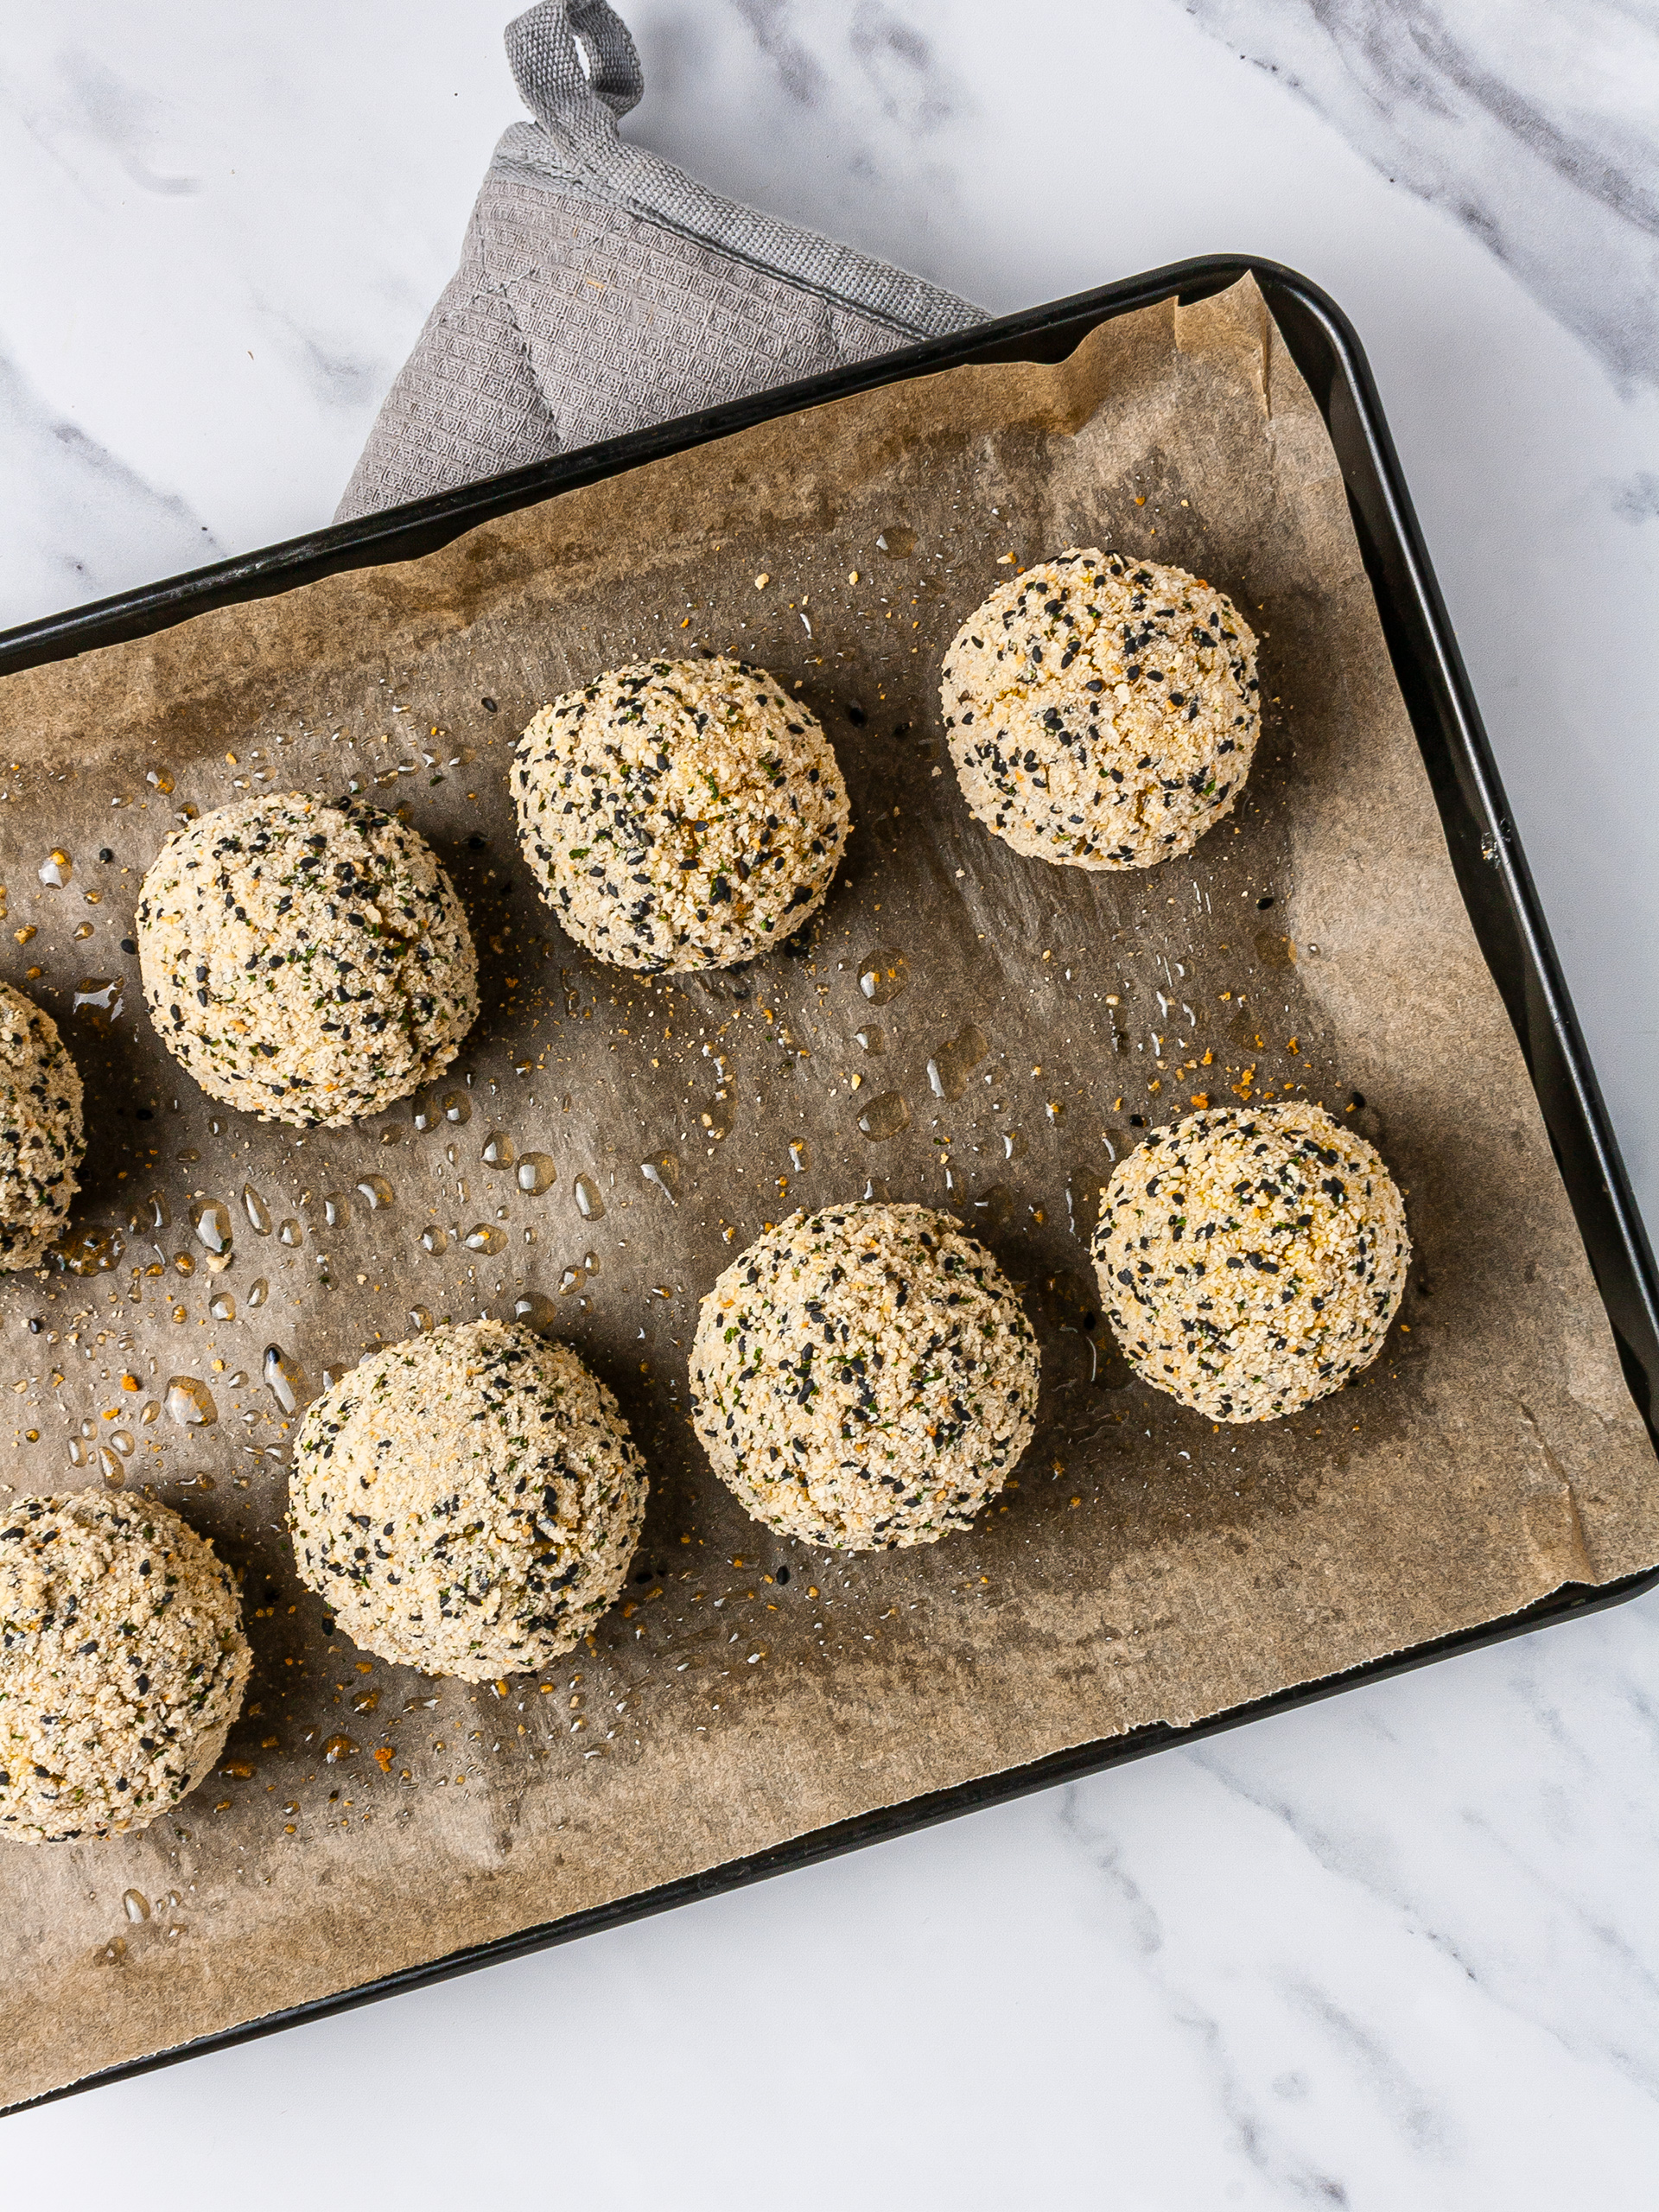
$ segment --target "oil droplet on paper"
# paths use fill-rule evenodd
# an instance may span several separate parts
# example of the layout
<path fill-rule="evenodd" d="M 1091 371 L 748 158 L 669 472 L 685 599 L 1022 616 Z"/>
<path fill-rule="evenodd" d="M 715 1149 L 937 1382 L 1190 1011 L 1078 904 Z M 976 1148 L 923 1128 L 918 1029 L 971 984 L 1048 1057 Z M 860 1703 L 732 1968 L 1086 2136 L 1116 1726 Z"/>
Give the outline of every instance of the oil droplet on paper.
<path fill-rule="evenodd" d="M 585 1270 L 580 1267 L 571 1266 L 563 1269 L 560 1277 L 559 1290 L 562 1296 L 572 1294 L 583 1287 L 587 1279 Z"/>
<path fill-rule="evenodd" d="M 296 1219 L 290 1217 L 282 1223 L 277 1232 L 279 1242 L 286 1247 L 296 1248 L 302 1246 L 304 1242 L 303 1230 Z"/>
<path fill-rule="evenodd" d="M 909 980 L 906 957 L 895 947 L 879 947 L 867 957 L 860 966 L 859 986 L 865 998 L 874 1005 L 886 1005 L 898 997 L 906 988 Z"/>
<path fill-rule="evenodd" d="M 149 1901 L 144 1894 L 135 1888 L 130 1888 L 124 1892 L 122 1903 L 127 1920 L 133 1923 L 140 1923 L 150 1920 L 152 1909 Z"/>
<path fill-rule="evenodd" d="M 556 1179 L 556 1167 L 550 1155 L 532 1150 L 522 1155 L 517 1162 L 516 1180 L 519 1189 L 531 1195 L 541 1195 L 552 1187 Z"/>
<path fill-rule="evenodd" d="M 210 1299 L 208 1309 L 210 1317 L 216 1321 L 227 1322 L 234 1319 L 236 1315 L 236 1305 L 233 1298 L 228 1292 L 219 1291 Z"/>
<path fill-rule="evenodd" d="M 974 1024 L 965 1024 L 956 1037 L 946 1039 L 926 1065 L 930 1086 L 937 1097 L 951 1102 L 960 1099 L 967 1088 L 969 1073 L 986 1056 L 989 1048 L 984 1035 Z"/>
<path fill-rule="evenodd" d="M 916 534 L 913 529 L 902 524 L 889 524 L 874 540 L 878 550 L 890 557 L 906 557 L 913 551 L 916 543 Z"/>
<path fill-rule="evenodd" d="M 120 1458 L 108 1446 L 99 1446 L 97 1454 L 99 1468 L 106 1485 L 120 1488 L 125 1481 L 125 1469 Z"/>
<path fill-rule="evenodd" d="M 512 1167 L 517 1158 L 516 1147 L 511 1135 L 502 1131 L 492 1131 L 487 1137 L 483 1147 L 481 1157 L 486 1166 L 494 1168 Z"/>
<path fill-rule="evenodd" d="M 1025 1157 L 1028 1149 L 1027 1141 L 1023 1132 L 1015 1127 L 1004 1132 L 1003 1143 L 1005 1156 L 1009 1161 Z"/>
<path fill-rule="evenodd" d="M 885 1141 L 902 1131 L 910 1123 L 911 1113 L 907 1101 L 901 1093 L 893 1091 L 882 1095 L 871 1101 L 858 1117 L 857 1127 L 865 1136 L 873 1141 Z"/>
<path fill-rule="evenodd" d="M 878 1057 L 886 1052 L 886 1034 L 879 1026 L 870 1025 L 854 1032 L 854 1039 L 866 1054 Z"/>
<path fill-rule="evenodd" d="M 451 1091 L 445 1094 L 442 1103 L 444 1117 L 451 1125 L 461 1126 L 470 1121 L 472 1114 L 471 1102 L 463 1092 Z"/>
<path fill-rule="evenodd" d="M 1016 1210 L 1016 1202 L 1013 1192 L 1004 1184 L 995 1183 L 974 1201 L 973 1211 L 980 1224 L 1000 1228 L 1012 1219 Z"/>
<path fill-rule="evenodd" d="M 466 1248 L 473 1252 L 493 1255 L 499 1254 L 505 1249 L 507 1239 L 503 1230 L 494 1225 L 480 1223 L 474 1225 L 467 1233 L 463 1240 Z"/>
<path fill-rule="evenodd" d="M 728 1135 L 733 1124 L 734 1109 L 723 1089 L 706 1105 L 697 1109 L 696 1119 L 704 1135 L 710 1143 L 721 1141 Z"/>
<path fill-rule="evenodd" d="M 73 865 L 70 855 L 60 849 L 54 849 L 40 865 L 38 871 L 39 881 L 47 887 L 62 887 L 69 882 L 73 874 Z"/>
<path fill-rule="evenodd" d="M 408 1315 L 410 1325 L 418 1333 L 429 1332 L 433 1326 L 433 1319 L 430 1310 L 421 1305 L 409 1309 Z"/>
<path fill-rule="evenodd" d="M 351 1212 L 349 1201 L 344 1193 L 338 1192 L 325 1192 L 322 1201 L 322 1212 L 325 1224 L 329 1229 L 343 1226 L 350 1223 Z"/>
<path fill-rule="evenodd" d="M 425 1251 L 434 1256 L 442 1255 L 448 1249 L 449 1238 L 446 1230 L 439 1225 L 429 1224 L 420 1232 L 419 1242 Z"/>
<path fill-rule="evenodd" d="M 676 1195 L 680 1178 L 680 1163 L 677 1156 L 665 1151 L 651 1157 L 641 1163 L 640 1171 L 645 1179 L 663 1192 L 672 1203 L 678 1204 Z"/>
<path fill-rule="evenodd" d="M 218 1421 L 217 1404 L 204 1382 L 192 1376 L 175 1376 L 169 1379 L 165 1395 L 166 1410 L 174 1421 L 182 1426 L 211 1425 Z"/>
<path fill-rule="evenodd" d="M 597 1184 L 590 1175 L 584 1173 L 577 1175 L 573 1188 L 577 1210 L 585 1220 L 602 1219 L 606 1211 L 604 1200 Z"/>
<path fill-rule="evenodd" d="M 353 1738 L 342 1734 L 338 1734 L 329 1738 L 323 1746 L 323 1755 L 327 1764 L 339 1764 L 358 1754 L 360 1747 Z"/>
<path fill-rule="evenodd" d="M 86 1013 L 94 1029 L 106 1029 L 118 1019 L 124 1007 L 124 986 L 120 980 L 90 976 L 81 978 L 76 984 L 73 999 L 73 1010 L 77 1013 Z"/>
<path fill-rule="evenodd" d="M 887 1204 L 891 1202 L 891 1193 L 889 1186 L 884 1179 L 877 1177 L 868 1178 L 862 1198 L 866 1202 Z"/>
<path fill-rule="evenodd" d="M 413 1109 L 412 1122 L 416 1133 L 426 1133 L 437 1126 L 442 1116 L 442 1109 L 429 1099 L 417 1103 Z"/>
<path fill-rule="evenodd" d="M 372 1174 L 360 1179 L 354 1186 L 371 1212 L 386 1210 L 393 1205 L 395 1198 L 393 1185 L 384 1175 Z"/>
<path fill-rule="evenodd" d="M 256 1279 L 250 1287 L 246 1299 L 246 1304 L 249 1310 L 256 1310 L 266 1304 L 269 1295 L 269 1285 L 267 1280 L 262 1276 Z"/>
<path fill-rule="evenodd" d="M 526 1292 L 519 1294 L 514 1301 L 513 1316 L 515 1321 L 535 1331 L 543 1332 L 552 1325 L 556 1319 L 556 1310 L 551 1301 L 541 1293 Z"/>
<path fill-rule="evenodd" d="M 90 1230 L 75 1237 L 51 1248 L 48 1255 L 62 1269 L 80 1277 L 112 1269 L 125 1249 L 124 1240 L 112 1230 Z"/>
<path fill-rule="evenodd" d="M 245 1185 L 242 1195 L 245 1210 L 250 1224 L 257 1234 L 264 1236 L 271 1232 L 272 1219 L 269 1210 L 259 1193 L 250 1185 Z"/>
<path fill-rule="evenodd" d="M 232 1220 L 228 1208 L 216 1200 L 199 1201 L 191 1207 L 190 1218 L 199 1242 L 213 1254 L 223 1254 L 231 1250 L 234 1232 Z"/>
<path fill-rule="evenodd" d="M 283 1413 L 291 1415 L 298 1410 L 300 1389 L 302 1385 L 302 1372 L 297 1368 L 289 1369 L 280 1345 L 273 1344 L 266 1346 L 262 1363 L 263 1380 Z"/>

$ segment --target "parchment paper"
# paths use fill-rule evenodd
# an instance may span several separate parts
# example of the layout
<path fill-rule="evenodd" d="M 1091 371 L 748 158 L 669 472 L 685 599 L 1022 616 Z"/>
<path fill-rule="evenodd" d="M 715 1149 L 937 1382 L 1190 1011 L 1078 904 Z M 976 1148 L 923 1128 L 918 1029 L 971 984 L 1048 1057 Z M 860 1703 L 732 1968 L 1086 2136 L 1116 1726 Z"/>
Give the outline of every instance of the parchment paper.
<path fill-rule="evenodd" d="M 1180 1723 L 1659 1560 L 1659 1491 L 1515 1042 L 1464 915 L 1317 410 L 1249 282 L 1189 310 L 1166 304 L 1105 325 L 1063 366 L 967 369 L 837 404 L 493 522 L 419 563 L 340 577 L 0 684 L 3 969 L 60 1017 L 86 1078 L 92 1141 L 72 1273 L 3 1279 L 4 1481 L 41 1491 L 102 1480 L 97 1452 L 184 1510 L 239 1567 L 257 1666 L 223 1775 L 143 1834 L 48 1851 L 0 1844 L 0 2095 L 19 2100 L 109 2065 L 697 1871 L 829 1822 L 1156 1719 Z M 629 1599 L 568 1664 L 477 1691 L 364 1661 L 296 1585 L 283 1532 L 286 1429 L 258 1377 L 268 1342 L 320 1378 L 426 1316 L 507 1311 L 528 1292 L 613 1384 L 652 1465 L 652 1508 Z M 685 1358 L 700 1292 L 764 1222 L 866 1189 L 957 1208 L 1024 1287 L 1044 1345 L 1044 1421 L 1017 1482 L 971 1531 L 926 1549 L 849 1563 L 773 1539 L 742 1515 L 704 1465 L 685 1423 Z M 352 1132 L 298 1138 L 211 1105 L 149 1032 L 126 940 L 140 877 L 176 812 L 260 788 L 341 791 L 353 779 L 407 810 L 452 867 L 484 956 L 485 1013 L 421 1131 L 407 1106 Z M 767 665 L 823 719 L 847 771 L 857 826 L 848 865 L 810 942 L 744 972 L 670 987 L 603 971 L 561 937 L 519 863 L 505 782 L 511 745 L 536 707 L 612 664 L 703 646 Z M 1244 804 L 1185 861 L 1114 877 L 1019 859 L 967 817 L 941 742 L 936 670 L 958 622 L 1015 566 L 1077 543 L 1179 562 L 1230 592 L 1261 632 L 1265 731 Z M 1095 1324 L 1085 1241 L 1110 1160 L 1196 1096 L 1271 1098 L 1294 1088 L 1360 1118 L 1406 1189 L 1417 1260 L 1387 1355 L 1360 1383 L 1294 1421 L 1222 1431 L 1135 1383 Z M 219 1414 L 208 1428 L 137 1417 L 175 1375 L 205 1382 Z M 232 1265 L 213 1275 L 188 1215 L 197 1192 L 237 1209 Z M 543 1196 L 480 1160 L 493 1130 L 557 1166 Z M 858 981 L 877 950 L 908 963 L 906 988 L 873 1005 Z M 872 1141 L 857 1117 L 889 1092 L 908 1102 L 908 1127 Z M 240 1210 L 245 1181 L 305 1243 L 257 1235 Z M 663 1153 L 679 1163 L 672 1197 L 640 1170 Z M 36 880 L 53 847 L 73 857 L 66 887 Z M 578 1175 L 603 1198 L 602 1219 L 578 1211 Z"/>

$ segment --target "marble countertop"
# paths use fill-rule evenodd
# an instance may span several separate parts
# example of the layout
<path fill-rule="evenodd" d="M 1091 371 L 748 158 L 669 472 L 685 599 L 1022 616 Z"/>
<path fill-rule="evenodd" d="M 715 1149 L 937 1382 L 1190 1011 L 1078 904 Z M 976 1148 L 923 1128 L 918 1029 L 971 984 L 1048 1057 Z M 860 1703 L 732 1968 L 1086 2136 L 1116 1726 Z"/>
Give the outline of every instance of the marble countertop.
<path fill-rule="evenodd" d="M 1647 2207 L 1659 2140 L 1659 1596 L 660 1919 L 10 2120 L 3 2133 L 9 2202 L 286 2207 L 320 2175 L 372 2202 L 435 2207 L 501 2190 L 542 2205 L 639 2197 L 675 2207 Z M 727 191 L 899 260 L 1001 311 L 1198 252 L 1243 249 L 1295 265 L 1336 296 L 1364 340 L 1640 1200 L 1659 1219 L 1659 849 L 1649 658 L 1659 612 L 1659 16 L 1645 0 L 631 0 L 648 92 L 626 130 Z M 518 108 L 500 48 L 505 0 L 289 0 L 286 8 L 49 0 L 10 12 L 0 64 L 0 623 L 16 622 L 308 529 L 327 519 L 386 385 L 448 275 L 489 149 Z"/>

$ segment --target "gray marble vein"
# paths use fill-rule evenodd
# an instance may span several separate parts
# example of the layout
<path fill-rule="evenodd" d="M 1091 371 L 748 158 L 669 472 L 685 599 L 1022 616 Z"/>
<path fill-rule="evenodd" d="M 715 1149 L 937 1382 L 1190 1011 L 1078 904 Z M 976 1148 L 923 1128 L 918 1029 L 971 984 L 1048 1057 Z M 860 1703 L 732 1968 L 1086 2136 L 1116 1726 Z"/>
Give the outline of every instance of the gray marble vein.
<path fill-rule="evenodd" d="M 115 154 L 126 177 L 141 189 L 163 196 L 190 196 L 202 189 L 200 177 L 157 171 L 148 156 L 157 132 L 162 104 L 156 95 L 123 77 L 99 58 L 72 45 L 59 54 L 59 73 L 67 96 L 64 118 L 104 142 Z"/>
<path fill-rule="evenodd" d="M 789 0 L 733 0 L 737 13 L 748 28 L 758 49 L 775 73 L 790 98 L 806 108 L 822 105 L 834 91 L 829 73 L 791 28 Z"/>
<path fill-rule="evenodd" d="M 1659 383 L 1659 6 L 1652 0 L 1560 0 L 1537 6 L 1513 0 L 1185 0 L 1187 13 L 1207 31 L 1304 99 L 1387 177 L 1440 207 L 1484 242 L 1543 305 L 1629 383 Z"/>
<path fill-rule="evenodd" d="M 9 609 L 49 608 L 102 595 L 126 585 L 136 574 L 161 575 L 206 563 L 223 550 L 211 530 L 181 497 L 158 487 L 46 401 L 0 346 L 0 424 L 4 429 L 5 527 L 0 533 L 0 606 Z"/>
<path fill-rule="evenodd" d="M 962 198 L 957 171 L 943 143 L 950 128 L 983 114 L 983 102 L 955 67 L 946 42 L 911 9 L 861 0 L 847 8 L 827 8 L 811 0 L 714 0 L 691 10 L 681 0 L 645 0 L 627 10 L 645 66 L 647 99 L 623 130 L 687 167 L 713 188 L 901 263 L 918 274 L 948 283 L 960 281 L 946 270 Z"/>
<path fill-rule="evenodd" d="M 1226 1792 L 1277 1825 L 1311 1866 L 1431 1951 L 1478 2002 L 1580 2061 L 1616 2072 L 1659 2117 L 1659 1917 L 1637 1872 L 1659 1851 L 1659 1823 L 1650 1794 L 1656 1615 L 1652 1605 L 1494 1650 L 1466 1663 L 1507 1713 L 1503 1738 L 1464 1773 L 1436 1758 L 1432 1716 L 1437 1686 L 1429 1675 L 1357 1694 L 1318 1716 L 1298 1717 L 1270 1742 L 1229 1737 L 1183 1754 Z M 1417 1796 L 1420 1836 L 1408 1838 L 1389 1820 L 1390 1798 L 1409 1773 L 1424 1781 L 1427 1758 L 1434 1776 L 1428 1799 Z M 1395 1724 L 1387 1737 L 1372 1724 L 1385 1712 Z M 1624 1663 L 1606 1669 L 1609 1653 L 1623 1649 Z"/>
<path fill-rule="evenodd" d="M 1189 2044 L 1237 2157 L 1278 2202 L 1343 2207 L 1352 2202 L 1345 2184 L 1300 2141 L 1294 2123 L 1286 2124 L 1274 2107 L 1300 2101 L 1297 2088 L 1273 2089 L 1272 2102 L 1262 2096 L 1259 2073 L 1236 2042 L 1236 2022 L 1214 2005 L 1192 1962 L 1170 1956 L 1150 1888 L 1158 1879 L 1154 1868 L 1140 1876 L 1128 1864 L 1134 1843 L 1103 1819 L 1103 1794 L 1097 1786 L 1073 1787 L 1064 1792 L 1059 1822 L 1063 1833 L 1087 1856 L 1102 1884 L 1110 1926 L 1107 1941 L 1122 1956 L 1122 1967 L 1145 1980 L 1156 2005 Z"/>
<path fill-rule="evenodd" d="M 925 134 L 950 119 L 962 101 L 934 43 L 914 22 L 877 0 L 858 0 L 842 22 L 829 19 L 830 38 L 823 41 L 825 19 L 822 10 L 798 8 L 792 0 L 730 0 L 733 6 L 789 96 L 805 109 L 856 110 L 861 78 L 883 115 L 908 130 Z M 830 48 L 827 57 L 813 48 L 812 29 Z M 853 71 L 835 66 L 845 57 L 855 64 Z"/>
<path fill-rule="evenodd" d="M 1614 486 L 1612 494 L 1612 505 L 1615 512 L 1625 521 L 1636 524 L 1659 520 L 1659 472 L 1640 471 Z"/>
<path fill-rule="evenodd" d="M 350 338 L 317 327 L 311 317 L 301 308 L 256 292 L 251 296 L 251 304 L 259 317 L 264 342 L 276 349 L 291 368 L 302 386 L 324 410 L 358 419 L 378 404 L 397 365 L 383 353 L 353 351 Z"/>
<path fill-rule="evenodd" d="M 1309 1978 L 1292 1977 L 1283 1986 L 1287 2000 L 1350 2066 L 1408 2149 L 1417 2157 L 1444 2161 L 1458 2146 L 1458 2131 L 1443 2101 L 1437 2101 L 1384 2036 L 1357 2017 L 1326 1987 Z"/>

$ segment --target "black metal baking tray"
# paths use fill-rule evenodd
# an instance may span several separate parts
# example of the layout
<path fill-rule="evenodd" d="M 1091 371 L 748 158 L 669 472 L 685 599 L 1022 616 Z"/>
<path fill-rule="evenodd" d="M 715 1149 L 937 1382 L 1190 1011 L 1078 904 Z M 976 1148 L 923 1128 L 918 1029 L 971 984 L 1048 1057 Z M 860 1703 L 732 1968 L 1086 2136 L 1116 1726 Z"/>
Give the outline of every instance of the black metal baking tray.
<path fill-rule="evenodd" d="M 273 595 L 335 572 L 408 559 L 434 550 L 489 518 L 808 406 L 961 364 L 1061 360 L 1101 321 L 1173 297 L 1195 302 L 1253 275 L 1321 411 L 1344 474 L 1351 514 L 1396 675 L 1429 776 L 1463 899 L 1518 1038 L 1635 1402 L 1659 1449 L 1659 1280 L 1591 1064 L 1557 962 L 1363 350 L 1344 315 L 1319 287 L 1284 266 L 1241 255 L 1185 261 L 815 378 L 777 389 L 0 633 L 0 675 L 159 631 L 215 607 Z M 1659 1585 L 1657 1568 L 1604 1586 L 1567 1584 L 1521 1612 L 1224 1712 L 1183 1730 L 1158 1723 L 849 1820 L 763 1852 L 591 1910 L 579 1912 L 94 2075 L 29 2102 L 43 2102 L 723 1891 L 1451 1656 L 1617 1604 Z"/>

